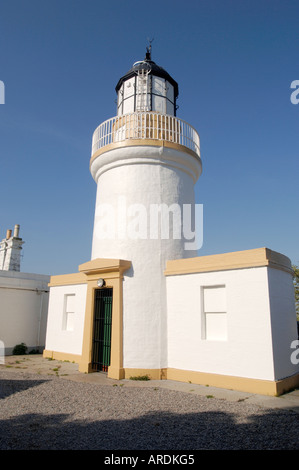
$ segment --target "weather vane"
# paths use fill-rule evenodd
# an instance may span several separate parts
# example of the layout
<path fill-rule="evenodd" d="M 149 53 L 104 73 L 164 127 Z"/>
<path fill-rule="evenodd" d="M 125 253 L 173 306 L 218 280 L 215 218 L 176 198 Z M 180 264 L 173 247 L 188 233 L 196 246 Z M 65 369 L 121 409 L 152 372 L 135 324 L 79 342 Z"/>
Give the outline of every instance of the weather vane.
<path fill-rule="evenodd" d="M 151 60 L 151 50 L 152 46 L 151 45 L 154 39 L 154 38 L 151 39 L 147 38 L 149 43 L 149 46 L 146 47 L 147 52 L 146 54 L 146 58 L 147 60 Z"/>

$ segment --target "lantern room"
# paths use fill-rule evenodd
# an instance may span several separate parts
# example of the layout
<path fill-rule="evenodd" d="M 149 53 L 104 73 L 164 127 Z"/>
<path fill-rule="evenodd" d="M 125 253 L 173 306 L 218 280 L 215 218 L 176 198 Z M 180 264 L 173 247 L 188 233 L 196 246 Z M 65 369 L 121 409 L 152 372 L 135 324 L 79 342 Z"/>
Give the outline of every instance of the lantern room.
<path fill-rule="evenodd" d="M 151 53 L 150 48 L 147 48 L 147 52 L 144 60 L 135 62 L 132 67 L 118 82 L 116 87 L 117 97 L 117 116 L 137 112 L 147 112 L 151 111 L 175 116 L 177 107 L 176 102 L 178 95 L 178 84 L 164 69 L 151 60 Z"/>

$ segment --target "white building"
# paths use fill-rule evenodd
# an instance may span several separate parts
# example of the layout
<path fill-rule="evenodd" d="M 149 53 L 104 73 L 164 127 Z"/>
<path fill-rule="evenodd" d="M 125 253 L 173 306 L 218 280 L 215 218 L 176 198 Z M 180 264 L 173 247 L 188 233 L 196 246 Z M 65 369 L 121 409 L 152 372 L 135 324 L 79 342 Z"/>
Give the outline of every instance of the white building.
<path fill-rule="evenodd" d="M 7 230 L 6 236 L 0 243 L 0 341 L 6 355 L 10 355 L 17 344 L 25 343 L 29 352 L 34 349 L 42 352 L 45 345 L 49 290 L 48 284 L 50 280 L 50 276 L 38 274 L 20 272 L 21 258 L 21 250 L 24 242 L 19 236 L 20 225 L 15 225 L 13 235 L 11 230 Z"/>
<path fill-rule="evenodd" d="M 90 170 L 97 185 L 97 190 L 91 260 L 80 266 L 77 273 L 51 277 L 45 357 L 75 360 L 81 372 L 108 371 L 109 377 L 118 379 L 147 374 L 152 378 L 181 380 L 270 394 L 280 393 L 299 382 L 298 366 L 291 363 L 291 343 L 297 336 L 291 264 L 288 258 L 265 248 L 198 258 L 197 208 L 194 198 L 194 186 L 202 171 L 198 134 L 192 126 L 176 117 L 177 83 L 167 72 L 152 61 L 149 50 L 144 60 L 137 62 L 117 83 L 117 116 L 101 124 L 93 134 Z"/>

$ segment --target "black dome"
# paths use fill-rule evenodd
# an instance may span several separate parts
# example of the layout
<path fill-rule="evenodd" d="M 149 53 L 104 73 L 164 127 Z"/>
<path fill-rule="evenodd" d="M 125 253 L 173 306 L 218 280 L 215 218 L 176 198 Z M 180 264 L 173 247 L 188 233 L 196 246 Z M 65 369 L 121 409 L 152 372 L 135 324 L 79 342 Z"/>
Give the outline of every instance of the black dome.
<path fill-rule="evenodd" d="M 178 95 L 178 85 L 176 81 L 170 76 L 166 70 L 159 66 L 153 61 L 146 58 L 142 61 L 136 62 L 133 66 L 124 76 L 120 78 L 116 86 L 116 93 L 119 90 L 123 82 L 132 77 L 136 75 L 139 70 L 145 70 L 150 71 L 150 74 L 166 79 L 174 88 L 174 95 L 176 99 Z"/>

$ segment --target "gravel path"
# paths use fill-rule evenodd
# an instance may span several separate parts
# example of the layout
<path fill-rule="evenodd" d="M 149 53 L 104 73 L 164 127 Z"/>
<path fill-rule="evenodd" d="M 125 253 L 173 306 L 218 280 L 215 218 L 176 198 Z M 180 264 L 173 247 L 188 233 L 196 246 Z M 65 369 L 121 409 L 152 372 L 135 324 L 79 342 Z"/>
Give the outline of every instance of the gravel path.
<path fill-rule="evenodd" d="M 235 402 L 153 387 L 127 387 L 123 385 L 110 386 L 86 383 L 79 383 L 53 376 L 49 377 L 21 372 L 11 373 L 1 369 L 0 374 L 0 450 L 17 449 L 27 450 L 31 449 L 122 450 L 179 450 L 222 449 L 299 449 L 299 414 L 288 410 L 267 409 L 244 402 Z"/>

